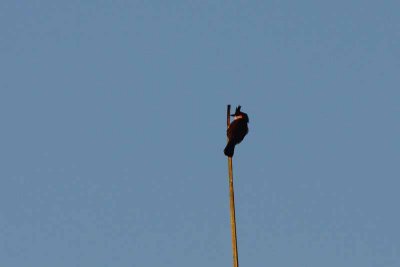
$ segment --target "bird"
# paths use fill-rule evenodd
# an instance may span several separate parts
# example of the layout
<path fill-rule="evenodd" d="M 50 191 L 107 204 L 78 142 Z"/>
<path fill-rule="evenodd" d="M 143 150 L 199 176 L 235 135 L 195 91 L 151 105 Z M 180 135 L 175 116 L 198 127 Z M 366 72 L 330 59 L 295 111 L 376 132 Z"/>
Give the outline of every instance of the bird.
<path fill-rule="evenodd" d="M 241 106 L 239 105 L 236 109 L 235 113 L 231 115 L 235 118 L 228 128 L 227 131 L 228 142 L 224 150 L 224 154 L 228 157 L 233 157 L 234 153 L 235 146 L 241 142 L 247 134 L 248 132 L 248 127 L 249 119 L 247 114 L 241 111 Z"/>

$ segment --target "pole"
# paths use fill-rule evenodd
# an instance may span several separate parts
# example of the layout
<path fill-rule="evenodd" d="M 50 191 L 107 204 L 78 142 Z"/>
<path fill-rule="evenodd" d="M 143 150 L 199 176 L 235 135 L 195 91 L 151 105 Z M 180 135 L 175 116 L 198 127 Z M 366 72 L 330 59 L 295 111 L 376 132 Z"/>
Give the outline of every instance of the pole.
<path fill-rule="evenodd" d="M 233 174 L 232 157 L 228 157 L 228 163 L 229 181 L 229 185 L 230 207 L 230 221 L 231 227 L 232 243 L 233 261 L 233 265 L 234 267 L 238 267 L 239 266 L 238 259 L 237 238 L 236 227 L 235 208 L 234 193 L 233 178 Z M 230 105 L 228 105 L 227 108 L 227 128 L 229 128 L 230 122 Z"/>

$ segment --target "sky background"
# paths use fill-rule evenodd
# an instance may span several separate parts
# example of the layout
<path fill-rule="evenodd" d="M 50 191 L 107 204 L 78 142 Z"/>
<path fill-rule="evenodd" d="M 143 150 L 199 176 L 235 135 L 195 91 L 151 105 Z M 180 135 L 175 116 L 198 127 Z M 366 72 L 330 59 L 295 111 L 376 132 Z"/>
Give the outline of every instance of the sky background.
<path fill-rule="evenodd" d="M 76 1 L 21 1 L 1 0 L 0 9 L 0 265 L 5 267 L 136 266 L 232 266 L 227 167 L 227 158 L 222 154 L 226 141 L 226 104 L 239 105 L 250 116 L 249 135 L 236 149 L 234 167 L 239 260 L 241 266 L 336 266 L 400 267 L 400 194 L 400 122 L 400 28 L 400 1 Z"/>

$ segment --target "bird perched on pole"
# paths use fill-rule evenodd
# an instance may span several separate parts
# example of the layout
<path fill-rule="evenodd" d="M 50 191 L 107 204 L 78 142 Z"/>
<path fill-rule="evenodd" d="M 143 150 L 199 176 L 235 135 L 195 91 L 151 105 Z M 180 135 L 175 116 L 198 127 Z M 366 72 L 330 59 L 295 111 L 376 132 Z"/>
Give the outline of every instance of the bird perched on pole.
<path fill-rule="evenodd" d="M 224 150 L 224 154 L 229 157 L 233 157 L 234 153 L 235 146 L 241 142 L 247 134 L 248 132 L 248 127 L 249 119 L 247 114 L 241 111 L 241 106 L 239 105 L 236 109 L 235 113 L 230 116 L 234 116 L 234 121 L 230 124 L 227 130 L 228 143 L 227 144 Z"/>

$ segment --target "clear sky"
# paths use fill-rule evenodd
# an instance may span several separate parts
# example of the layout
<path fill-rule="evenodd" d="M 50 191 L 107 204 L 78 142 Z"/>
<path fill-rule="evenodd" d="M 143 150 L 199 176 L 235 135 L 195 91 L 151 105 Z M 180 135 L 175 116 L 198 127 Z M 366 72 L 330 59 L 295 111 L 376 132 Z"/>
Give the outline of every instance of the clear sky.
<path fill-rule="evenodd" d="M 400 267 L 400 180 L 400 89 L 400 1 L 163 1 L 21 1 L 1 0 L 0 5 L 0 265 L 6 267 L 34 267 L 221 266 L 232 266 L 227 169 L 227 161 L 222 152 L 226 142 L 226 104 L 239 105 L 250 116 L 249 134 L 235 151 L 234 164 L 239 260 L 241 266 L 325 266 Z"/>

